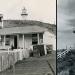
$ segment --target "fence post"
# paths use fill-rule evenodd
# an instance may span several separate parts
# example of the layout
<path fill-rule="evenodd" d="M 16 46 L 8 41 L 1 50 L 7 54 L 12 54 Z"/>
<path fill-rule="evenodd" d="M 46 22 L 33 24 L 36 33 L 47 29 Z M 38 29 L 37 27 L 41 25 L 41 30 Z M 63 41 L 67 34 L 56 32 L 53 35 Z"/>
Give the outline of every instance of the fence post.
<path fill-rule="evenodd" d="M 10 67 L 9 63 L 10 65 L 9 60 L 9 47 L 8 50 L 8 68 Z"/>
<path fill-rule="evenodd" d="M 1 72 L 2 70 L 2 55 L 1 57 Z"/>
<path fill-rule="evenodd" d="M 17 53 L 17 62 L 18 60 L 18 49 L 16 55 Z"/>
<path fill-rule="evenodd" d="M 9 47 L 8 49 L 8 55 L 9 53 Z"/>
<path fill-rule="evenodd" d="M 15 52 L 14 51 L 12 52 L 13 56 L 12 54 L 13 63 L 12 63 L 13 75 L 15 75 Z"/>

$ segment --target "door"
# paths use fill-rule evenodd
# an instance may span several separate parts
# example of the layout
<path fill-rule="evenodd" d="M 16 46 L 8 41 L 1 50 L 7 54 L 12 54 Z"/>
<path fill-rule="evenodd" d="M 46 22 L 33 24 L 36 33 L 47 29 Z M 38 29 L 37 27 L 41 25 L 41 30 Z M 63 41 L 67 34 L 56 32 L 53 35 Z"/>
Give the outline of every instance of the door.
<path fill-rule="evenodd" d="M 14 49 L 17 49 L 17 36 L 14 36 Z"/>
<path fill-rule="evenodd" d="M 37 45 L 33 46 L 33 55 L 36 56 L 40 56 L 38 55 L 42 56 L 45 55 L 44 49 L 44 45 Z"/>
<path fill-rule="evenodd" d="M 51 53 L 53 49 L 53 45 L 46 45 L 47 54 L 51 54 Z"/>
<path fill-rule="evenodd" d="M 44 49 L 44 45 L 38 45 L 38 49 L 40 53 L 40 57 L 41 56 L 45 55 Z"/>
<path fill-rule="evenodd" d="M 38 51 L 38 47 L 39 46 L 35 45 L 33 47 L 33 56 L 38 57 L 36 56 L 40 56 L 39 49 Z"/>

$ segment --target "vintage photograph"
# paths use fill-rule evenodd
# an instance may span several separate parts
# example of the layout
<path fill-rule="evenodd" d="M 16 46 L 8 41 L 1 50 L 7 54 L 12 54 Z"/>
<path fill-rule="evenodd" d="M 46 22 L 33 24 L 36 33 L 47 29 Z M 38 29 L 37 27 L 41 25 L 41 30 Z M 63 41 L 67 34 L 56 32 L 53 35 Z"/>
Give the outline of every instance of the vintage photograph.
<path fill-rule="evenodd" d="M 56 75 L 56 0 L 0 0 L 0 75 Z"/>
<path fill-rule="evenodd" d="M 58 28 L 57 33 L 57 75 L 75 75 L 75 0 L 58 0 L 57 5 L 57 30 Z"/>

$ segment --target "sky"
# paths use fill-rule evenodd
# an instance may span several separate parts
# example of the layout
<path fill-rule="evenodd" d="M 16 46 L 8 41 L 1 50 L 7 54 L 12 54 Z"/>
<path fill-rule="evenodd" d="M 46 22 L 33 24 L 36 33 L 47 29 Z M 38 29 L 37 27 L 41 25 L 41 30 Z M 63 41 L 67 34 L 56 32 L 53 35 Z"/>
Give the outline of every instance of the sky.
<path fill-rule="evenodd" d="M 58 0 L 57 9 L 57 48 L 59 49 L 66 48 L 66 45 L 68 49 L 71 45 L 72 48 L 75 48 L 74 45 L 75 47 L 75 33 L 74 35 L 73 31 L 75 28 L 75 0 Z"/>
<path fill-rule="evenodd" d="M 0 0 L 0 13 L 3 14 L 4 19 L 19 19 L 22 17 L 20 16 L 22 8 L 25 7 L 27 10 L 28 15 L 28 19 L 39 20 L 45 22 L 52 23 L 56 23 L 56 0 Z"/>

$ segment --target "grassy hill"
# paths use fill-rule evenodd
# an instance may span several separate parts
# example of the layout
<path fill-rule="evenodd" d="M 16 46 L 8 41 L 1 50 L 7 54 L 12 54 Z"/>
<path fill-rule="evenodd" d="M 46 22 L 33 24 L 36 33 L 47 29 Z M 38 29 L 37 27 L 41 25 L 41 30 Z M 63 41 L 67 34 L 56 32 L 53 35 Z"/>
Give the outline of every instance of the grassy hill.
<path fill-rule="evenodd" d="M 63 71 L 68 70 L 70 75 L 75 75 L 75 50 L 72 50 L 68 52 L 63 58 L 59 58 L 57 61 L 57 69 L 58 73 L 62 72 Z"/>

